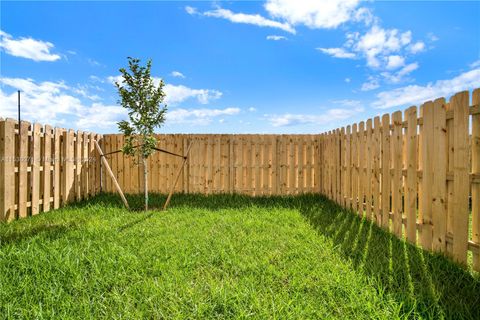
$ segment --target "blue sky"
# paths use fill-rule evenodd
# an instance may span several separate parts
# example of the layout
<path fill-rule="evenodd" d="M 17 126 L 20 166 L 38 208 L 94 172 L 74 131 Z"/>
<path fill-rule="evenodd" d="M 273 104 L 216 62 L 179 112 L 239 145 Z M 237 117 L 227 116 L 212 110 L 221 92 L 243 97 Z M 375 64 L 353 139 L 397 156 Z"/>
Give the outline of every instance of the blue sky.
<path fill-rule="evenodd" d="M 0 2 L 0 117 L 16 117 L 16 90 L 22 90 L 23 119 L 64 127 L 101 132 L 117 132 L 116 122 L 126 117 L 124 110 L 117 105 L 117 93 L 112 83 L 119 74 L 118 69 L 127 65 L 127 56 L 153 60 L 152 76 L 165 80 L 169 111 L 166 124 L 158 132 L 181 133 L 318 133 L 422 103 L 427 100 L 480 86 L 480 2 L 430 1 L 423 2 L 335 0 L 326 1 L 270 0 L 264 2 L 249 1 L 145 2 Z"/>

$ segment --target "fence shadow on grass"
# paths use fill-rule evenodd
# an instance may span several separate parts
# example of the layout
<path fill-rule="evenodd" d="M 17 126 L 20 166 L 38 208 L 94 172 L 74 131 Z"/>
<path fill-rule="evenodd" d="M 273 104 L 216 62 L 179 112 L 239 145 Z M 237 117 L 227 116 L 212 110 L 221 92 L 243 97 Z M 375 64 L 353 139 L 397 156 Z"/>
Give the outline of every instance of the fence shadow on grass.
<path fill-rule="evenodd" d="M 478 275 L 472 276 L 469 272 L 462 269 L 441 255 L 429 253 L 403 241 L 377 227 L 373 222 L 363 219 L 322 197 L 319 204 L 309 206 L 304 206 L 301 212 L 318 232 L 330 238 L 343 256 L 351 261 L 355 268 L 367 274 L 378 288 L 383 288 L 387 294 L 397 301 L 402 302 L 402 314 L 408 314 L 413 318 L 422 318 L 435 319 L 439 318 L 460 319 L 480 319 L 480 279 Z"/>
<path fill-rule="evenodd" d="M 41 224 L 37 226 L 29 227 L 27 228 L 15 229 L 11 232 L 5 233 L 0 233 L 0 247 L 4 246 L 11 243 L 16 243 L 30 239 L 37 236 L 40 236 L 44 239 L 54 240 L 61 237 L 66 233 L 77 227 L 77 223 L 72 222 L 64 224 L 58 223 L 53 224 L 49 223 Z"/>
<path fill-rule="evenodd" d="M 323 196 L 310 194 L 298 196 L 270 196 L 254 197 L 239 195 L 220 194 L 216 195 L 176 194 L 172 200 L 171 207 L 181 207 L 204 208 L 210 210 L 220 210 L 224 208 L 242 208 L 254 206 L 266 208 L 285 208 L 298 210 L 318 233 L 330 239 L 343 257 L 351 262 L 354 268 L 364 273 L 377 289 L 402 304 L 401 314 L 414 318 L 480 319 L 480 276 L 469 273 L 441 255 L 430 253 L 399 239 L 378 227 L 374 223 L 362 218 L 351 212 L 342 208 Z M 116 195 L 107 194 L 93 199 L 111 205 L 121 207 L 121 202 Z M 151 208 L 161 208 L 165 199 L 165 195 L 151 194 L 150 199 Z M 126 195 L 132 208 L 142 208 L 143 200 L 141 195 Z M 143 217 L 134 223 L 142 223 L 147 218 Z"/>

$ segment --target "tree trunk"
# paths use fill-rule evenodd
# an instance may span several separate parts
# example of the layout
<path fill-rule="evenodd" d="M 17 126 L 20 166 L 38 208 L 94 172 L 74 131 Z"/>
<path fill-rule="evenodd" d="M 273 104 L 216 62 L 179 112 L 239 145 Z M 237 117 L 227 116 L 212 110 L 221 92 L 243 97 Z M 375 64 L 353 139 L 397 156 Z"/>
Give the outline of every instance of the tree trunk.
<path fill-rule="evenodd" d="M 144 170 L 144 191 L 145 201 L 144 208 L 146 212 L 148 209 L 148 176 L 147 159 L 144 157 L 142 157 Z"/>

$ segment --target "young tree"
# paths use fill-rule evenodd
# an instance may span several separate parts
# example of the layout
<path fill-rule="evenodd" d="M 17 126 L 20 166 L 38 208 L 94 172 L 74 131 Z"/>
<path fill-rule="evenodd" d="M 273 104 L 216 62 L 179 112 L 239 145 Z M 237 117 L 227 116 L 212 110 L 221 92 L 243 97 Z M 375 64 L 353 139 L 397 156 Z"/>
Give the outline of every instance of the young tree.
<path fill-rule="evenodd" d="M 150 155 L 155 152 L 155 148 L 157 141 L 154 135 L 154 128 L 160 128 L 165 121 L 165 117 L 168 106 L 164 103 L 165 95 L 163 91 L 164 83 L 162 79 L 156 87 L 151 76 L 151 60 L 148 60 L 146 66 L 141 66 L 139 59 L 128 57 L 129 70 L 122 68 L 119 70 L 123 78 L 121 82 L 115 82 L 120 98 L 119 103 L 128 110 L 129 120 L 123 120 L 118 123 L 119 130 L 125 135 L 125 142 L 122 148 L 123 153 L 128 155 L 135 156 L 143 163 L 144 173 L 145 210 L 148 210 L 148 175 L 147 160 Z"/>

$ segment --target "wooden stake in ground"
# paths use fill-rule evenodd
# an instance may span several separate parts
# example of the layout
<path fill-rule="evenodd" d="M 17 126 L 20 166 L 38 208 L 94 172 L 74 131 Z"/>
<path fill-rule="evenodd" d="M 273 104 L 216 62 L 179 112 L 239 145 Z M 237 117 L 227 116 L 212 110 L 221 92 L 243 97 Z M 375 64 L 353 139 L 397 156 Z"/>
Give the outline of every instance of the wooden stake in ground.
<path fill-rule="evenodd" d="M 129 209 L 129 206 L 127 201 L 115 177 L 107 161 L 104 156 L 103 152 L 100 147 L 97 141 L 95 139 L 95 145 L 100 155 L 102 163 L 103 163 L 106 168 L 108 173 L 110 176 L 117 191 L 120 195 L 123 202 L 126 208 Z"/>
<path fill-rule="evenodd" d="M 172 186 L 168 196 L 165 203 L 163 207 L 163 211 L 164 209 L 165 211 L 169 204 L 174 191 L 177 183 L 179 179 L 181 173 L 188 159 L 188 155 L 193 143 L 189 143 L 191 144 L 189 145 L 181 165 L 178 170 L 177 173 L 175 180 Z"/>

